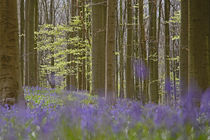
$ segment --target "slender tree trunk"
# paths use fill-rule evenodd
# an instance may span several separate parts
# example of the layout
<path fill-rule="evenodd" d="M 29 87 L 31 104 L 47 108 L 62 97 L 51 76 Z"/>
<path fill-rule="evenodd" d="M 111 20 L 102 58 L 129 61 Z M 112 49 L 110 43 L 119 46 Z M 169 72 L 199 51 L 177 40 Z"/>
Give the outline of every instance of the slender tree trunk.
<path fill-rule="evenodd" d="M 161 37 L 161 30 L 162 28 L 161 23 L 161 19 L 163 14 L 162 11 L 163 11 L 162 8 L 163 10 L 162 4 L 162 0 L 159 0 L 159 4 L 158 7 L 159 5 L 158 12 L 158 16 L 159 14 L 158 18 L 158 22 L 157 29 L 158 27 L 157 32 L 157 42 L 158 48 L 161 44 L 160 39 L 161 41 L 160 35 Z M 160 95 L 159 97 L 161 102 L 163 103 L 163 100 L 160 99 L 163 99 L 163 96 Z M 161 79 L 162 81 L 162 78 Z"/>
<path fill-rule="evenodd" d="M 49 20 L 49 24 L 53 25 L 54 26 L 55 26 L 54 21 L 55 23 L 54 15 L 55 17 L 54 12 L 55 14 L 54 10 L 55 12 L 54 7 L 54 0 L 51 0 L 50 3 L 50 9 L 49 13 L 50 15 Z M 51 71 L 50 73 L 50 77 L 49 81 L 50 79 L 50 84 L 51 88 L 55 88 L 56 87 L 55 78 L 55 71 Z M 55 58 L 53 57 L 54 53 L 54 47 L 52 51 L 51 49 L 50 52 L 52 56 L 50 62 L 52 67 L 54 67 L 55 63 Z M 54 35 L 51 35 L 51 43 L 55 42 L 54 41 Z"/>
<path fill-rule="evenodd" d="M 82 18 L 81 16 L 82 20 L 82 37 L 83 43 L 85 43 L 86 37 L 86 33 L 85 20 L 86 16 L 85 9 L 85 0 L 82 0 L 82 16 L 81 14 Z M 87 81 L 86 75 L 87 71 L 86 67 L 87 63 L 86 62 L 86 58 L 82 60 L 82 90 L 86 90 L 86 79 Z M 86 54 L 89 52 L 84 52 L 83 57 L 86 57 Z M 87 46 L 86 47 L 87 49 Z"/>
<path fill-rule="evenodd" d="M 86 52 L 86 90 L 90 92 L 92 89 L 91 90 L 92 86 L 91 81 L 92 81 L 91 68 L 92 63 L 91 52 L 92 51 L 88 46 L 86 49 L 87 54 Z M 90 35 L 91 29 L 92 26 L 90 26 L 86 25 L 86 35 L 85 35 L 88 42 L 89 46 L 92 46 L 90 39 Z M 84 19 L 86 20 L 84 21 L 89 22 L 91 21 L 91 16 L 87 16 L 88 17 Z M 89 14 L 88 10 L 85 11 L 87 11 L 86 14 L 87 15 Z"/>
<path fill-rule="evenodd" d="M 84 0 L 80 1 L 78 3 L 78 14 L 79 18 L 81 21 L 81 30 L 79 31 L 79 35 L 81 39 L 81 42 L 84 43 L 85 39 L 85 32 L 84 17 Z M 78 90 L 84 90 L 84 85 L 85 87 L 84 83 L 85 77 L 85 62 L 83 58 L 82 60 L 78 60 L 78 61 L 82 61 L 78 64 Z M 86 54 L 84 53 L 86 52 L 82 52 L 81 56 L 79 57 L 84 58 Z"/>
<path fill-rule="evenodd" d="M 133 8 L 134 10 L 134 14 L 136 18 L 135 20 L 134 18 L 134 22 L 135 26 L 133 26 L 134 34 L 133 32 L 134 38 L 134 50 L 132 50 L 136 53 L 134 54 L 135 56 L 135 61 L 136 59 L 135 63 L 137 63 L 139 61 L 140 57 L 140 50 L 139 39 L 138 34 L 139 36 L 138 20 L 139 22 L 138 17 L 138 15 L 139 13 L 137 8 Z M 135 91 L 135 95 L 134 95 L 135 97 L 133 98 L 137 99 L 141 99 L 138 97 L 140 97 L 139 93 L 140 95 L 141 86 L 140 81 L 140 77 L 138 77 L 136 73 L 137 73 L 137 71 L 135 68 L 135 89 L 134 87 Z M 135 0 L 134 4 L 136 5 L 138 0 Z"/>
<path fill-rule="evenodd" d="M 12 105 L 18 102 L 23 101 L 24 101 L 24 96 L 22 88 L 20 63 L 19 59 L 18 38 L 18 29 L 17 8 L 17 1 L 11 0 L 1 0 L 0 3 L 0 103 L 3 104 L 7 104 Z"/>
<path fill-rule="evenodd" d="M 24 85 L 24 80 L 23 82 L 24 76 L 24 27 L 25 23 L 23 22 L 25 22 L 24 17 L 24 7 L 25 3 L 24 5 L 24 0 L 20 0 L 20 54 L 21 68 L 21 73 L 22 85 Z"/>
<path fill-rule="evenodd" d="M 128 0 L 127 3 L 127 19 L 128 17 L 127 26 L 127 51 L 126 60 L 127 58 L 126 67 L 126 97 L 129 98 L 134 98 L 134 85 L 133 64 L 133 36 L 132 17 L 133 16 L 132 13 L 132 0 Z"/>
<path fill-rule="evenodd" d="M 140 38 L 141 52 L 142 62 L 141 62 L 145 67 L 146 69 L 148 65 L 147 60 L 147 50 L 146 46 L 145 33 L 144 18 L 143 19 L 144 13 L 144 9 L 143 11 L 144 4 L 144 0 L 139 0 L 139 16 L 140 32 L 141 36 Z M 147 73 L 147 68 L 146 71 L 141 71 L 141 76 L 143 80 L 143 88 L 142 101 L 143 103 L 147 103 L 149 100 L 148 88 L 148 84 L 149 80 L 146 73 Z"/>
<path fill-rule="evenodd" d="M 28 55 L 29 51 L 28 45 L 29 39 L 29 27 L 28 29 L 29 24 L 29 20 L 26 20 L 27 19 L 29 19 L 29 1 L 26 1 L 25 4 L 25 26 L 24 29 L 25 27 L 24 42 L 24 86 L 29 86 L 29 65 L 28 67 L 29 61 L 29 53 Z"/>
<path fill-rule="evenodd" d="M 165 65 L 165 89 L 166 95 L 166 99 L 167 101 L 170 95 L 171 89 L 170 71 L 170 53 L 169 55 L 170 49 L 170 36 L 169 25 L 170 9 L 170 0 L 165 0 L 164 5 L 165 3 L 165 46 L 164 51 L 165 51 L 164 55 Z"/>
<path fill-rule="evenodd" d="M 73 61 L 76 61 L 76 56 L 73 54 L 71 54 L 70 57 L 70 59 L 72 63 L 70 65 L 70 69 L 73 70 L 71 74 L 70 75 L 70 86 L 71 84 L 70 89 L 71 91 L 75 91 L 77 90 L 77 86 L 76 71 L 76 63 Z M 77 0 L 72 0 L 71 3 L 71 22 L 77 14 L 76 15 L 77 8 L 76 6 Z M 72 38 L 76 36 L 76 32 L 74 31 L 73 31 L 70 36 L 70 38 Z M 75 49 L 75 46 L 71 45 L 71 49 Z"/>
<path fill-rule="evenodd" d="M 199 106 L 200 102 L 200 99 L 205 90 L 210 86 L 208 80 L 209 82 L 208 75 L 209 73 L 207 65 L 208 65 L 208 39 L 209 23 L 208 19 L 209 15 L 209 0 L 203 0 L 201 1 L 189 1 L 189 30 L 189 43 L 188 41 L 189 47 L 189 67 L 188 71 L 189 77 L 189 91 L 190 93 L 194 93 L 194 103 Z M 194 88 L 197 86 L 197 89 Z"/>
<path fill-rule="evenodd" d="M 123 0 L 120 0 L 120 22 L 119 20 L 121 27 L 120 25 L 119 43 L 120 59 L 120 96 L 119 94 L 120 98 L 124 98 L 124 46 L 123 44 L 124 30 L 123 18 L 124 19 L 123 13 L 124 15 L 123 10 L 122 4 L 123 6 Z"/>
<path fill-rule="evenodd" d="M 35 50 L 35 61 L 34 59 L 35 63 L 35 72 L 36 84 L 38 87 L 39 83 L 39 67 L 38 56 L 38 52 L 36 48 Z M 40 0 L 35 0 L 35 25 L 34 29 L 35 27 L 35 32 L 38 32 L 39 18 L 39 12 L 38 1 Z M 37 37 L 36 35 L 35 46 L 33 47 L 37 48 Z"/>

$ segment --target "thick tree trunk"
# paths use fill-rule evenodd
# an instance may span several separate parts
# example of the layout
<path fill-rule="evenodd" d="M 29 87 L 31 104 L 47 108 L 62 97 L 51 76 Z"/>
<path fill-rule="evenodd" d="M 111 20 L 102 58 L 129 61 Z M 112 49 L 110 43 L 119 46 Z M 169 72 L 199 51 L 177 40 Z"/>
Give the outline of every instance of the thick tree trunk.
<path fill-rule="evenodd" d="M 116 28 L 116 12 L 117 4 L 115 0 L 108 0 L 107 3 L 107 17 L 106 34 L 106 55 L 105 79 L 105 96 L 106 100 L 107 100 L 112 103 L 114 100 L 116 96 L 115 89 L 115 53 L 115 49 L 116 41 L 115 43 L 116 32 L 115 34 Z"/>
<path fill-rule="evenodd" d="M 34 25 L 35 21 L 34 23 L 35 19 L 34 21 L 35 13 L 35 8 L 34 6 L 35 2 L 34 0 L 30 0 L 29 3 L 29 14 L 28 18 L 25 19 L 28 20 L 28 39 L 29 39 L 27 43 L 27 46 L 25 47 L 28 47 L 29 51 L 27 55 L 28 55 L 29 61 L 28 66 L 29 64 L 29 86 L 36 86 L 37 84 L 36 74 L 35 67 L 36 69 L 35 59 L 36 61 L 35 55 L 36 57 L 35 52 L 35 47 L 34 42 L 35 44 L 34 37 L 34 33 L 35 25 L 34 27 L 35 23 Z"/>
<path fill-rule="evenodd" d="M 97 95 L 104 96 L 105 92 L 105 53 L 106 35 L 106 1 L 102 0 L 92 0 L 93 4 L 92 9 L 92 93 Z"/>
<path fill-rule="evenodd" d="M 70 63 L 66 66 L 68 66 L 68 73 L 66 79 L 66 84 L 67 90 L 76 91 L 77 89 L 77 84 L 76 73 L 77 75 L 76 69 L 76 65 L 74 61 L 76 60 L 76 58 L 74 54 L 67 54 L 67 62 Z M 67 2 L 67 14 L 68 12 L 67 19 L 67 24 L 68 24 L 73 21 L 73 20 L 76 15 L 76 0 L 72 0 L 70 4 L 70 1 Z M 76 32 L 74 31 L 72 32 L 67 33 L 67 39 L 70 38 L 74 38 L 76 36 Z M 73 46 L 71 42 L 67 44 L 67 50 L 71 50 L 75 49 L 74 44 Z M 69 14 L 69 9 L 68 9 L 71 5 L 71 9 Z M 71 21 L 68 20 L 72 19 L 71 20 Z M 71 18 L 70 16 L 71 13 Z"/>
<path fill-rule="evenodd" d="M 156 20 L 157 14 L 156 16 L 157 11 L 156 9 L 157 0 L 150 0 L 149 3 L 149 13 L 150 17 L 149 34 L 149 72 L 150 82 L 149 86 L 150 92 L 151 101 L 154 103 L 158 103 L 159 99 L 159 93 L 158 95 L 159 90 L 159 86 L 158 71 L 158 48 L 156 36 Z"/>
<path fill-rule="evenodd" d="M 181 3 L 181 36 L 180 53 L 180 86 L 180 94 L 183 95 L 187 94 L 188 84 L 188 1 L 186 0 L 182 0 Z"/>
<path fill-rule="evenodd" d="M 6 104 L 13 105 L 13 104 L 24 100 L 24 96 L 22 88 L 21 79 L 21 73 L 19 57 L 18 40 L 18 30 L 17 9 L 17 1 L 11 0 L 1 0 L 0 3 L 0 100 L 1 104 Z"/>
<path fill-rule="evenodd" d="M 189 91 L 190 93 L 194 93 L 194 100 L 193 100 L 196 105 L 200 105 L 200 99 L 202 95 L 203 92 L 210 86 L 208 77 L 209 71 L 207 66 L 208 64 L 208 45 L 209 23 L 208 19 L 209 15 L 209 0 L 196 1 L 192 0 L 194 1 L 189 1 L 189 30 L 189 74 Z M 195 89 L 195 86 L 197 86 L 197 89 Z"/>

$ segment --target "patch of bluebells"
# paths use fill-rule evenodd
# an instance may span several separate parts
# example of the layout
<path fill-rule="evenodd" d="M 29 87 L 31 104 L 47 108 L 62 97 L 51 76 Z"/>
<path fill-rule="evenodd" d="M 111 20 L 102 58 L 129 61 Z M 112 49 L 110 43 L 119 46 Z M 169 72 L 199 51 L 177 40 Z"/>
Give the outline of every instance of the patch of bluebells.
<path fill-rule="evenodd" d="M 123 99 L 118 99 L 115 105 L 110 105 L 102 98 L 93 97 L 85 93 L 72 93 L 65 91 L 37 87 L 35 88 L 25 88 L 25 97 L 28 101 L 28 105 L 27 109 L 14 106 L 10 109 L 3 107 L 0 110 L 0 139 L 5 139 L 9 140 L 18 139 L 32 139 L 59 140 L 57 139 L 66 140 L 98 140 L 117 139 L 128 140 L 132 139 L 134 140 L 143 139 L 147 140 L 156 139 L 202 139 L 200 140 L 210 139 L 210 102 L 210 90 L 207 90 L 203 96 L 200 108 L 195 110 L 191 103 L 192 99 L 189 95 L 182 101 L 180 105 L 175 107 L 173 106 L 149 104 L 143 106 L 140 102 Z"/>

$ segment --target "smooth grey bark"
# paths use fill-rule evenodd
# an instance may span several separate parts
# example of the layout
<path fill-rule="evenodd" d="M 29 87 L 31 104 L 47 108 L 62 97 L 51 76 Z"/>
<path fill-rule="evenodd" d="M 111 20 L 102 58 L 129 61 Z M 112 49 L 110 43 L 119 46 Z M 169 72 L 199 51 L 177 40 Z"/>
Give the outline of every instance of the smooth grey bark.
<path fill-rule="evenodd" d="M 22 86 L 21 77 L 21 73 L 19 57 L 18 38 L 18 29 L 17 8 L 17 1 L 11 0 L 1 0 L 0 3 L 0 103 L 3 104 L 7 104 L 12 105 L 19 102 L 24 101 L 24 96 Z"/>

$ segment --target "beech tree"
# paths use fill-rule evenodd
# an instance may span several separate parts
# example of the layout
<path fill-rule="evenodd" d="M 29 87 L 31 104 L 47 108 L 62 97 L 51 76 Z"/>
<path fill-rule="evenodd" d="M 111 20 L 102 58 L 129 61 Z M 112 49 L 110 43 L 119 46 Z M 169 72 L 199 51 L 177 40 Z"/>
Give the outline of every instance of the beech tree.
<path fill-rule="evenodd" d="M 106 99 L 111 101 L 116 97 L 115 86 L 115 49 L 116 41 L 115 43 L 116 37 L 115 39 L 116 32 L 115 34 L 116 24 L 116 10 L 117 4 L 115 0 L 108 0 L 107 3 L 107 17 L 106 34 L 106 60 L 105 67 L 106 65 L 105 74 L 105 95 Z"/>
<path fill-rule="evenodd" d="M 180 52 L 180 94 L 183 95 L 187 93 L 188 83 L 188 50 L 189 52 L 188 43 L 188 1 L 186 0 L 182 0 L 181 3 L 181 34 L 180 32 L 181 37 Z"/>
<path fill-rule="evenodd" d="M 24 97 L 23 91 L 22 89 L 21 74 L 19 57 L 18 40 L 18 30 L 17 9 L 17 1 L 15 0 L 1 0 L 0 3 L 0 100 L 1 104 L 7 104 L 12 105 L 19 102 L 19 101 L 23 101 Z"/>
<path fill-rule="evenodd" d="M 156 25 L 157 9 L 157 0 L 150 0 L 149 3 L 149 15 L 150 13 L 149 22 L 149 78 L 150 76 L 149 89 L 150 89 L 149 91 L 151 99 L 152 102 L 157 103 L 158 103 L 159 99 L 159 87 L 158 70 L 158 48 L 156 34 L 157 29 Z"/>
<path fill-rule="evenodd" d="M 165 0 L 164 5 L 165 3 L 165 49 L 164 47 L 165 51 L 165 55 L 164 53 L 165 61 L 165 90 L 167 95 L 170 95 L 170 85 L 171 87 L 170 80 L 170 62 L 169 64 L 170 60 L 169 62 L 170 57 L 169 52 L 170 54 L 170 35 L 169 26 L 170 10 L 170 0 Z"/>
<path fill-rule="evenodd" d="M 127 19 L 128 17 L 127 26 L 127 48 L 126 53 L 127 51 L 126 56 L 126 97 L 129 98 L 133 98 L 134 96 L 134 76 L 133 71 L 134 73 L 133 66 L 133 37 L 132 38 L 133 34 L 133 29 L 132 25 L 133 27 L 132 16 L 133 16 L 132 13 L 132 0 L 128 0 L 127 3 Z"/>
<path fill-rule="evenodd" d="M 188 41 L 189 49 L 189 67 L 188 71 L 189 77 L 188 82 L 189 80 L 189 91 L 190 93 L 194 93 L 194 100 L 193 100 L 195 104 L 199 105 L 202 94 L 210 85 L 209 86 L 209 81 L 208 77 L 209 73 L 208 64 L 208 49 L 209 23 L 209 0 L 204 0 L 202 1 L 188 1 L 189 7 L 189 18 L 188 16 L 189 21 L 188 26 L 189 32 L 188 30 L 189 38 L 189 43 Z"/>
<path fill-rule="evenodd" d="M 106 7 L 107 9 L 106 1 L 102 0 L 92 0 L 93 5 L 92 6 L 92 90 L 93 94 L 99 94 L 103 96 L 104 96 L 105 90 L 105 55 L 106 37 Z"/>

